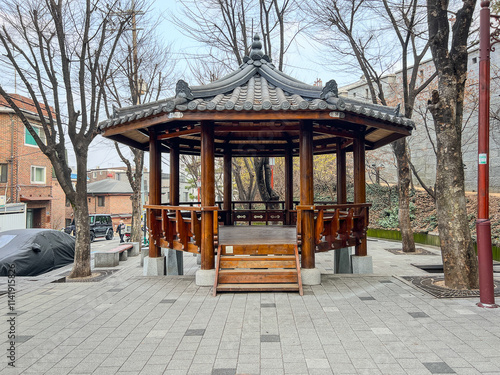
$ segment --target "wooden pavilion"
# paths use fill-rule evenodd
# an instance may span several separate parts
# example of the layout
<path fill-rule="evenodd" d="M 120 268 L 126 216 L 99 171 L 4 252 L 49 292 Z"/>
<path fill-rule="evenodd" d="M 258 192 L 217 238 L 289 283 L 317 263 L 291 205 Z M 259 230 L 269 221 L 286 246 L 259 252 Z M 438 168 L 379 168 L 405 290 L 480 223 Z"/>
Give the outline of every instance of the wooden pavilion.
<path fill-rule="evenodd" d="M 99 124 L 103 136 L 127 145 L 150 152 L 150 194 L 147 208 L 150 237 L 149 257 L 146 274 L 163 274 L 161 247 L 201 254 L 201 268 L 196 277 L 198 285 L 211 285 L 215 278 L 217 289 L 224 290 L 221 284 L 228 284 L 226 290 L 239 290 L 242 281 L 249 290 L 277 289 L 276 282 L 289 286 L 302 278 L 305 284 L 317 284 L 320 280 L 319 271 L 315 267 L 315 253 L 355 246 L 355 257 L 362 261 L 367 255 L 366 233 L 369 207 L 365 200 L 365 150 L 373 150 L 412 133 L 413 122 L 400 116 L 399 109 L 376 105 L 346 97 L 339 97 L 337 85 L 333 79 L 322 88 L 305 84 L 279 71 L 262 51 L 262 45 L 257 35 L 253 41 L 251 53 L 240 67 L 223 78 L 203 86 L 190 86 L 180 79 L 177 84 L 175 97 L 116 110 L 111 118 Z M 283 201 L 258 207 L 256 202 L 232 202 L 232 157 L 249 157 L 254 156 L 285 157 L 286 194 Z M 337 183 L 337 201 L 330 205 L 319 205 L 314 203 L 313 154 L 336 153 Z M 201 155 L 201 204 L 192 206 L 179 204 L 179 154 Z M 230 230 L 244 231 L 246 227 L 233 224 L 253 221 L 281 223 L 288 237 L 282 244 L 266 240 L 266 235 L 255 235 L 256 226 L 242 243 L 229 234 Z M 161 153 L 170 154 L 170 199 L 168 205 L 161 205 Z M 219 204 L 215 200 L 214 157 L 222 157 L 224 168 L 224 198 Z M 346 202 L 346 155 L 352 151 L 354 163 L 354 202 Z M 300 157 L 300 203 L 293 203 L 293 156 Z M 279 238 L 280 228 L 272 225 L 273 237 Z M 289 270 L 295 258 L 296 273 Z M 275 265 L 281 261 L 286 262 L 283 267 Z M 289 226 L 296 227 L 291 236 Z M 229 262 L 224 256 L 233 256 Z"/>

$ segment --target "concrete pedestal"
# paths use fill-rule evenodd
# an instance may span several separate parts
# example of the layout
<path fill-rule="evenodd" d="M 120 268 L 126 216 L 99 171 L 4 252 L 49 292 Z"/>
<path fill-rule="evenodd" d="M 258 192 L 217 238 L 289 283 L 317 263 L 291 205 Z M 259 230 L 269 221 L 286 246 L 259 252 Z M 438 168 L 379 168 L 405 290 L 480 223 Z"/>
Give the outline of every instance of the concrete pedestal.
<path fill-rule="evenodd" d="M 144 258 L 148 256 L 149 256 L 149 248 L 147 247 L 142 247 L 141 250 L 141 268 L 144 264 Z"/>
<path fill-rule="evenodd" d="M 119 261 L 126 261 L 128 258 L 128 250 L 126 250 L 120 253 L 119 254 Z"/>
<path fill-rule="evenodd" d="M 196 276 L 195 274 L 196 280 L 196 285 L 201 286 L 213 286 L 215 281 L 215 269 L 209 270 L 202 270 L 200 269 L 196 271 Z"/>
<path fill-rule="evenodd" d="M 144 258 L 144 262 L 143 275 L 146 276 L 163 276 L 165 273 L 165 257 L 149 258 L 151 257 L 147 256 Z"/>
<path fill-rule="evenodd" d="M 352 268 L 352 273 L 355 274 L 369 274 L 373 273 L 373 265 L 372 256 L 359 256 L 353 255 L 351 256 Z"/>
<path fill-rule="evenodd" d="M 320 270 L 316 268 L 308 269 L 301 268 L 301 272 L 302 284 L 305 285 L 320 285 L 321 283 L 321 274 Z"/>
<path fill-rule="evenodd" d="M 166 275 L 179 275 L 178 268 L 178 264 L 177 251 L 172 249 L 164 248 L 162 248 L 162 252 L 165 256 L 166 262 Z"/>
<path fill-rule="evenodd" d="M 129 250 L 128 255 L 129 256 L 134 257 L 139 255 L 140 242 L 132 242 L 133 248 Z"/>
<path fill-rule="evenodd" d="M 351 257 L 352 251 L 350 246 L 345 248 L 341 248 L 334 251 L 334 274 L 348 274 L 352 273 Z"/>
<path fill-rule="evenodd" d="M 95 253 L 94 256 L 94 268 L 110 267 L 114 267 L 119 265 L 119 253 Z"/>

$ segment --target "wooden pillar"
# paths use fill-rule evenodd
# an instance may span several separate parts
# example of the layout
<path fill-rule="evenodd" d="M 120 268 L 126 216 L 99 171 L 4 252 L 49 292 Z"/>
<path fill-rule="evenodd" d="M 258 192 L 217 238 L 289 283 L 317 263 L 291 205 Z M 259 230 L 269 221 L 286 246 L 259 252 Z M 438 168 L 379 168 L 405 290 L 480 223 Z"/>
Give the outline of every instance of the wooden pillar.
<path fill-rule="evenodd" d="M 180 190 L 179 175 L 179 151 L 177 145 L 172 145 L 170 149 L 170 188 L 169 186 L 170 192 L 170 205 L 176 206 L 179 205 L 179 194 Z"/>
<path fill-rule="evenodd" d="M 225 225 L 233 225 L 232 212 L 232 156 L 231 149 L 229 148 L 225 150 L 223 161 L 224 175 L 224 187 L 223 208 L 226 212 Z"/>
<path fill-rule="evenodd" d="M 336 156 L 337 178 L 337 204 L 347 203 L 347 188 L 346 177 L 347 173 L 346 166 L 346 153 L 344 148 L 343 150 L 341 146 L 342 142 L 339 138 L 336 145 Z"/>
<path fill-rule="evenodd" d="M 292 145 L 289 144 L 286 148 L 285 153 L 285 209 L 286 213 L 285 218 L 285 225 L 292 225 L 292 216 L 291 211 L 293 208 L 293 154 Z"/>
<path fill-rule="evenodd" d="M 314 206 L 313 165 L 313 139 L 312 124 L 309 120 L 301 123 L 299 152 L 300 160 L 300 205 Z M 315 268 L 315 250 L 314 227 L 314 210 L 303 210 L 301 213 L 301 240 L 302 244 L 301 249 L 301 268 Z"/>
<path fill-rule="evenodd" d="M 170 177 L 169 196 L 170 204 L 173 206 L 179 206 L 180 197 L 180 186 L 179 163 L 179 150 L 177 144 L 172 144 L 170 148 L 170 156 L 169 160 L 170 166 Z M 176 258 L 177 264 L 178 275 L 183 275 L 183 251 L 175 251 Z"/>
<path fill-rule="evenodd" d="M 149 205 L 161 205 L 161 149 L 160 142 L 157 140 L 155 131 L 151 129 L 149 132 L 150 170 L 149 181 Z M 156 245 L 150 237 L 149 248 L 149 258 L 161 257 L 161 247 Z M 159 227 L 154 227 L 153 230 L 159 230 Z"/>
<path fill-rule="evenodd" d="M 365 160 L 365 149 L 364 136 L 354 139 L 353 147 L 354 169 L 354 203 L 366 203 L 366 193 Z M 355 251 L 355 255 L 362 256 L 367 256 L 367 243 L 365 237 L 360 244 L 356 246 Z"/>
<path fill-rule="evenodd" d="M 215 189 L 214 166 L 214 134 L 213 123 L 202 121 L 201 124 L 201 206 L 215 206 Z M 212 211 L 202 211 L 202 231 L 201 254 L 201 270 L 207 270 L 214 269 L 215 264 L 214 259 L 214 224 Z"/>

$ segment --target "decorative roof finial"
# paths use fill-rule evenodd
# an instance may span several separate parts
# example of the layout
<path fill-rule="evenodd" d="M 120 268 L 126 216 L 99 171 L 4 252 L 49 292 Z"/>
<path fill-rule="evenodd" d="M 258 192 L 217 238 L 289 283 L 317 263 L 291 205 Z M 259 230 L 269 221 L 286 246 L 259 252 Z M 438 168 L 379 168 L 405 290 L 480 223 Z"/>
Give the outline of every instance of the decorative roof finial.
<path fill-rule="evenodd" d="M 181 79 L 177 82 L 176 87 L 176 97 L 179 98 L 185 98 L 189 100 L 191 100 L 194 98 L 191 90 L 189 86 L 186 82 Z"/>
<path fill-rule="evenodd" d="M 264 55 L 263 51 L 262 50 L 262 43 L 258 34 L 255 34 L 253 43 L 252 44 L 252 49 L 249 56 L 252 60 L 261 60 Z"/>

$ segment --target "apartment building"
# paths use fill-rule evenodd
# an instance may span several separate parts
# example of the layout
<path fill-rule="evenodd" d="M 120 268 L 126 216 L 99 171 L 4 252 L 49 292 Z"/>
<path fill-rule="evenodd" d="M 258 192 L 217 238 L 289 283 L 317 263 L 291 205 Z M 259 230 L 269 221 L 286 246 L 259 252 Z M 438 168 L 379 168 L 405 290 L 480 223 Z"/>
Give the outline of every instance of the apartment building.
<path fill-rule="evenodd" d="M 0 196 L 5 196 L 5 203 L 26 203 L 26 227 L 61 229 L 65 224 L 65 195 L 57 180 L 53 175 L 51 162 L 41 151 L 33 138 L 26 129 L 23 123 L 3 97 L 0 97 Z M 44 140 L 44 134 L 41 128 L 39 118 L 32 100 L 17 94 L 11 94 L 11 98 L 24 113 L 40 135 Z"/>

